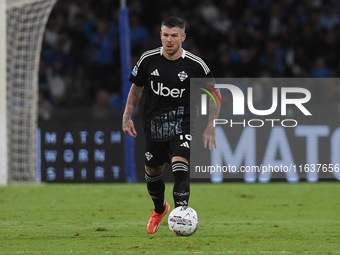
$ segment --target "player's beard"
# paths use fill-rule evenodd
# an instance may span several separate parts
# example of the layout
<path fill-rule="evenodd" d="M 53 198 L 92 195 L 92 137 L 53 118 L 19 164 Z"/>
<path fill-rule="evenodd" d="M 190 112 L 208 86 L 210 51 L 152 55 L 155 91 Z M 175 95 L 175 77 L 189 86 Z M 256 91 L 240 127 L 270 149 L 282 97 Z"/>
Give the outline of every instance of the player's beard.
<path fill-rule="evenodd" d="M 171 47 L 173 48 L 169 49 L 166 47 L 165 46 L 165 51 L 169 56 L 173 56 L 179 51 L 180 47 L 179 45 L 177 48 Z"/>

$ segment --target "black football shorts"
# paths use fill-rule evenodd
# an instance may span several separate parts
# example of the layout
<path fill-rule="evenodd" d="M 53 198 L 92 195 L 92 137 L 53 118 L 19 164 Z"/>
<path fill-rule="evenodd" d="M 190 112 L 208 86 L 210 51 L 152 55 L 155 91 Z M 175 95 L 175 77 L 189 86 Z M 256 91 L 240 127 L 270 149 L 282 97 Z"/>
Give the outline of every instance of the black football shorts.
<path fill-rule="evenodd" d="M 171 158 L 175 156 L 179 156 L 185 158 L 189 163 L 190 157 L 190 148 L 192 137 L 188 134 L 184 135 L 181 135 L 171 140 L 163 142 L 154 142 L 147 139 L 146 141 L 145 160 L 145 165 L 149 167 L 157 167 L 162 165 L 165 163 L 171 163 Z"/>

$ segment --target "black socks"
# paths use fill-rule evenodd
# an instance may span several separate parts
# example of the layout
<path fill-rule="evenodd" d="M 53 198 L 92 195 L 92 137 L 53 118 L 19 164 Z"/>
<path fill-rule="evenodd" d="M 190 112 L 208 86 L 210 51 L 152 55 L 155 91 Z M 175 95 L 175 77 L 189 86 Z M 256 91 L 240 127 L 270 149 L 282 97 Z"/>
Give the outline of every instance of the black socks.
<path fill-rule="evenodd" d="M 190 193 L 190 192 L 189 169 L 187 164 L 184 162 L 180 161 L 176 161 L 172 163 L 172 170 L 174 178 L 173 199 L 174 197 L 175 207 L 182 206 L 187 206 L 188 204 Z"/>
<path fill-rule="evenodd" d="M 151 176 L 146 173 L 145 174 L 145 179 L 147 183 L 147 188 L 150 195 L 154 203 L 155 207 L 155 212 L 161 214 L 163 213 L 165 209 L 165 205 L 164 196 L 165 186 L 164 182 L 162 178 L 162 174 L 160 174 L 155 176 Z"/>
<path fill-rule="evenodd" d="M 187 206 L 188 204 L 190 193 L 190 189 L 189 170 L 188 165 L 184 162 L 180 161 L 176 161 L 172 163 L 172 170 L 174 178 L 173 197 L 175 203 L 175 207 L 182 206 Z M 165 211 L 165 202 L 164 197 L 165 185 L 161 174 L 155 176 L 151 176 L 145 173 L 145 179 L 147 183 L 147 187 L 149 194 L 152 199 L 154 203 L 155 208 L 155 212 L 161 214 Z"/>

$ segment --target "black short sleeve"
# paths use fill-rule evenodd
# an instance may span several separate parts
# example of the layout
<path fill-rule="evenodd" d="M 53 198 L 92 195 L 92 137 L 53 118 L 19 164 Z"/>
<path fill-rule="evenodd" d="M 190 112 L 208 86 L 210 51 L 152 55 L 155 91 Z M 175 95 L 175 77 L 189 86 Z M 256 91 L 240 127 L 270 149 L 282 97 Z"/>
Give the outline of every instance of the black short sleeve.
<path fill-rule="evenodd" d="M 141 58 L 136 64 L 131 72 L 129 79 L 129 81 L 133 83 L 137 86 L 139 87 L 143 87 L 144 86 L 146 81 L 147 81 L 147 75 L 145 71 L 145 62 L 143 62 L 142 63 Z"/>

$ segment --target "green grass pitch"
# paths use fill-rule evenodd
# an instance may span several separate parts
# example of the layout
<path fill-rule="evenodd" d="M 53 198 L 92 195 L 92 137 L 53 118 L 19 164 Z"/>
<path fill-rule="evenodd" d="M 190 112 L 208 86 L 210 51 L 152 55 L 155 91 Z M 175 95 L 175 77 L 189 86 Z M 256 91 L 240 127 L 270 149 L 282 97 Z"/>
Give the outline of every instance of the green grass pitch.
<path fill-rule="evenodd" d="M 63 254 L 67 253 L 82 254 L 213 254 L 246 253 L 308 253 L 335 254 L 340 252 L 340 183 L 311 183 L 290 184 L 286 183 L 252 184 L 236 183 L 211 184 L 192 183 L 190 205 L 196 210 L 200 218 L 200 226 L 194 235 L 187 237 L 176 237 L 168 229 L 166 216 L 159 231 L 153 235 L 146 234 L 146 225 L 152 211 L 152 202 L 147 193 L 145 184 L 63 184 L 11 186 L 0 186 L 0 254 Z M 173 208 L 172 183 L 167 183 L 166 198 Z"/>

